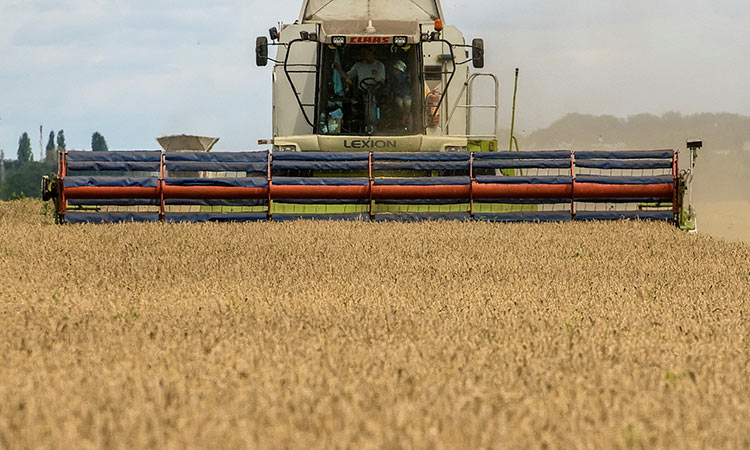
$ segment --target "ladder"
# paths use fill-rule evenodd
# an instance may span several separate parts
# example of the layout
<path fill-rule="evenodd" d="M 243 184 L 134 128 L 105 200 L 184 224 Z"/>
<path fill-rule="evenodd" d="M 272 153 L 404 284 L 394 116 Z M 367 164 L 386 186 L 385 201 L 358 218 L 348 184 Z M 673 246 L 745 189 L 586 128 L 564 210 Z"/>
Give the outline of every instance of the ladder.
<path fill-rule="evenodd" d="M 499 82 L 496 76 L 490 73 L 475 73 L 470 75 L 466 82 L 463 85 L 458 97 L 459 98 L 465 95 L 465 104 L 456 103 L 453 107 L 448 117 L 447 123 L 450 124 L 452 119 L 459 107 L 465 109 L 466 115 L 466 133 L 461 135 L 455 135 L 453 136 L 464 137 L 468 139 L 497 139 L 499 118 Z M 473 85 L 475 80 L 481 77 L 487 77 L 492 79 L 494 90 L 494 104 L 473 104 Z M 493 135 L 483 134 L 472 134 L 472 113 L 474 109 L 487 110 L 494 110 Z"/>

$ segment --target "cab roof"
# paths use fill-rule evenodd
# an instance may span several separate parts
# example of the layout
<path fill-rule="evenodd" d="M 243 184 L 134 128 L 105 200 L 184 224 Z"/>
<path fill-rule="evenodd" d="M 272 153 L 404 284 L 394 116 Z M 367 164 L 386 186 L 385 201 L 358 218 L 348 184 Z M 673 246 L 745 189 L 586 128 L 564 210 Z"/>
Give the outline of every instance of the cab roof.
<path fill-rule="evenodd" d="M 439 0 L 304 0 L 299 23 L 312 22 L 335 21 L 344 21 L 348 20 L 357 21 L 392 21 L 431 22 L 437 19 L 443 19 Z"/>

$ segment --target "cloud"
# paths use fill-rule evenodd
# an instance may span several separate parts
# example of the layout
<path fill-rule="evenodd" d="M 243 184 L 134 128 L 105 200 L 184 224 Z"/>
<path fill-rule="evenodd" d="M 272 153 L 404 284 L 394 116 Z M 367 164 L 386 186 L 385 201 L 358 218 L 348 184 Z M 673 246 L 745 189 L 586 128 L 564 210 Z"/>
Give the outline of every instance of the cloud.
<path fill-rule="evenodd" d="M 96 2 L 78 2 L 69 8 L 60 8 L 25 12 L 24 18 L 12 37 L 12 44 L 19 46 L 75 46 L 80 48 L 143 47 L 169 47 L 195 43 L 212 44 L 226 43 L 229 37 L 221 33 L 212 33 L 211 30 L 226 28 L 232 16 L 230 8 L 217 4 L 202 7 L 198 10 L 190 10 L 184 6 L 178 9 L 161 7 L 152 7 L 136 8 L 138 2 L 121 6 L 106 8 Z M 95 3 L 93 7 L 85 6 L 81 3 Z"/>
<path fill-rule="evenodd" d="M 110 129 L 117 139 L 107 137 L 112 146 L 152 146 L 155 133 L 180 119 L 195 125 L 209 116 L 240 116 L 245 104 L 235 101 L 251 96 L 252 77 L 260 75 L 251 71 L 251 37 L 244 31 L 252 8 L 237 1 L 200 2 L 187 0 L 176 7 L 171 3 L 138 1 L 82 1 L 39 1 L 2 3 L 0 10 L 0 58 L 4 62 L 0 82 L 9 88 L 0 99 L 0 114 L 4 121 L 0 141 L 8 147 L 17 134 L 43 123 L 50 127 L 65 128 L 70 146 L 80 148 L 88 146 L 90 133 L 98 129 Z M 268 92 L 268 78 L 264 77 L 263 93 Z"/>

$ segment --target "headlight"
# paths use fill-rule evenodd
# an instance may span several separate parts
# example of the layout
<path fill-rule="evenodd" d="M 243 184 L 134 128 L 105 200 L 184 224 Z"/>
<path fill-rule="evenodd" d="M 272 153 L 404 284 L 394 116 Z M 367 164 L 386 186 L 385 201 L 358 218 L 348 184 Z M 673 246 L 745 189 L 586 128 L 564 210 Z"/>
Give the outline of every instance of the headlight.
<path fill-rule="evenodd" d="M 467 151 L 467 147 L 465 146 L 446 146 L 445 149 L 446 152 L 460 152 Z"/>
<path fill-rule="evenodd" d="M 393 39 L 393 43 L 398 47 L 402 47 L 406 46 L 408 42 L 408 38 L 405 36 L 394 36 Z"/>
<path fill-rule="evenodd" d="M 337 47 L 342 47 L 345 45 L 346 41 L 346 37 L 344 36 L 333 36 L 331 39 L 332 44 Z"/>
<path fill-rule="evenodd" d="M 294 145 L 280 145 L 274 147 L 274 151 L 284 152 L 287 151 L 297 151 L 297 147 Z"/>

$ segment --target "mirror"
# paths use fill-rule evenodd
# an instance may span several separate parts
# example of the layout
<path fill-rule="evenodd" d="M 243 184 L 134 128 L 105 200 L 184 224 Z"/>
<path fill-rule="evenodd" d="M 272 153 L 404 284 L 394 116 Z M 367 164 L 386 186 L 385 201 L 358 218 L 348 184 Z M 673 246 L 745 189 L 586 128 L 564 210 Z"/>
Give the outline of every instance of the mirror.
<path fill-rule="evenodd" d="M 256 49 L 255 47 L 256 55 L 256 66 L 266 66 L 268 61 L 268 40 L 265 36 L 261 36 L 256 38 Z"/>
<path fill-rule="evenodd" d="M 482 39 L 476 38 L 472 42 L 472 54 L 473 66 L 480 69 L 484 67 L 484 43 Z"/>
<path fill-rule="evenodd" d="M 279 38 L 279 33 L 276 27 L 273 27 L 269 29 L 269 36 L 272 41 L 277 41 Z"/>

